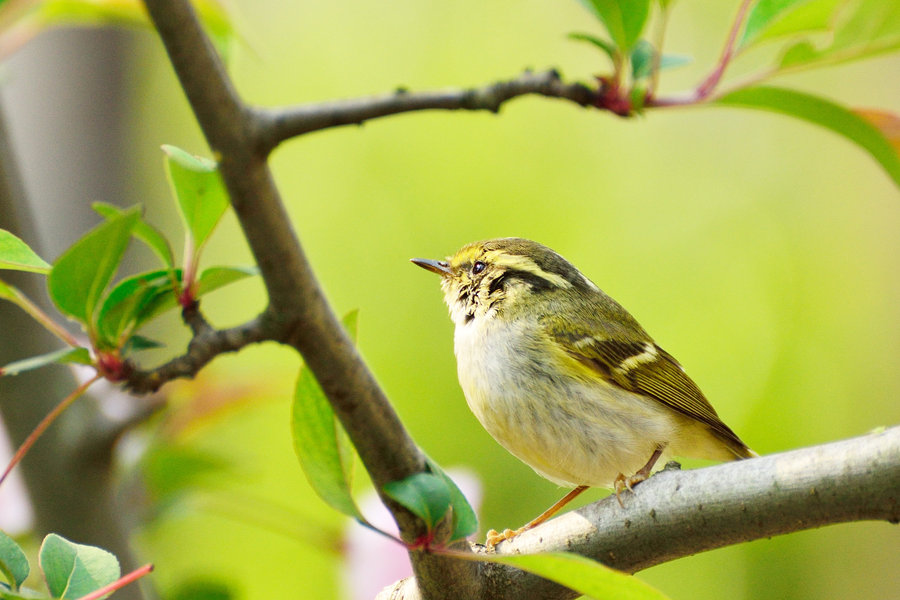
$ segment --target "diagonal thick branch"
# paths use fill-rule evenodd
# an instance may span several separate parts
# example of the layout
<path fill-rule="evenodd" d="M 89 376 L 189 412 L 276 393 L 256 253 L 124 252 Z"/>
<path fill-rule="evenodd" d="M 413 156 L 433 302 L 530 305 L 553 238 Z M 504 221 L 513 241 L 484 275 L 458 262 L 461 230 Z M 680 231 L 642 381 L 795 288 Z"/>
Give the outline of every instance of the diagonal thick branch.
<path fill-rule="evenodd" d="M 216 158 L 233 207 L 258 266 L 268 294 L 269 304 L 260 319 L 271 333 L 267 338 L 292 346 L 300 352 L 322 388 L 379 491 L 383 485 L 426 470 L 425 457 L 409 435 L 326 300 L 292 226 L 267 163 L 268 152 L 259 141 L 260 122 L 255 112 L 240 99 L 187 0 L 145 0 L 148 13 L 162 40 L 181 85 Z M 429 556 L 414 557 L 415 568 L 433 598 L 457 597 L 461 588 L 472 590 L 479 582 L 471 576 L 474 568 L 459 561 L 449 562 Z M 383 495 L 383 499 L 396 520 L 402 536 L 410 541 L 426 534 L 426 525 L 405 509 Z"/>
<path fill-rule="evenodd" d="M 526 554 L 557 551 L 575 552 L 630 574 L 684 556 L 728 545 L 838 523 L 863 520 L 881 520 L 896 524 L 900 521 L 900 426 L 842 441 L 692 471 L 663 470 L 624 496 L 624 509 L 611 496 L 557 518 L 496 547 L 499 554 Z M 485 596 L 495 600 L 526 598 L 538 600 L 568 600 L 579 595 L 559 585 L 509 567 L 484 563 L 480 575 L 485 579 Z M 421 598 L 414 581 L 406 579 L 385 590 L 378 598 L 413 600 Z"/>
<path fill-rule="evenodd" d="M 407 434 L 374 378 L 359 356 L 327 302 L 293 230 L 267 164 L 266 157 L 255 144 L 255 120 L 234 89 L 189 3 L 183 0 L 146 0 L 146 6 L 169 55 L 172 64 L 210 146 L 216 156 L 236 214 L 259 267 L 269 298 L 269 305 L 258 321 L 265 324 L 265 337 L 291 345 L 302 354 L 331 402 L 376 483 L 380 485 L 423 470 L 424 458 Z"/>

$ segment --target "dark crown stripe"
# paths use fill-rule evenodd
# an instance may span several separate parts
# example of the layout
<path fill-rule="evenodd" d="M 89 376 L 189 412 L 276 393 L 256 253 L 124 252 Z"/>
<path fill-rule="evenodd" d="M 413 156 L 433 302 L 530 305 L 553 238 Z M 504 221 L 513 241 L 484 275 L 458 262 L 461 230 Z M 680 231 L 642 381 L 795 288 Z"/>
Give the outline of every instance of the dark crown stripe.
<path fill-rule="evenodd" d="M 531 272 L 515 269 L 508 269 L 501 275 L 489 283 L 488 293 L 491 294 L 500 289 L 505 289 L 507 284 L 513 280 L 519 280 L 529 285 L 533 291 L 542 291 L 554 289 L 556 286 L 551 282 L 537 274 Z"/>
<path fill-rule="evenodd" d="M 560 256 L 555 254 L 544 258 L 544 260 L 539 260 L 538 264 L 543 270 L 560 276 L 575 287 L 581 289 L 586 289 L 588 285 L 585 278 L 578 269 L 573 266 Z"/>

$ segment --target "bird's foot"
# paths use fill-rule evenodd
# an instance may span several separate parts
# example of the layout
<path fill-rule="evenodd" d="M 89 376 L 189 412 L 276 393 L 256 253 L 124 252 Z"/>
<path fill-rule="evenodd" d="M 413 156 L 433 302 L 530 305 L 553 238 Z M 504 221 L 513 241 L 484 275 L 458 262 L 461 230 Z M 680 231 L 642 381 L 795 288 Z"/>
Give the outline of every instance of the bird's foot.
<path fill-rule="evenodd" d="M 621 507 L 624 508 L 624 504 L 622 500 L 621 493 L 626 489 L 632 493 L 634 486 L 648 479 L 650 475 L 649 471 L 645 472 L 642 468 L 642 470 L 627 478 L 624 474 L 619 473 L 614 482 L 614 486 L 616 498 Z"/>
<path fill-rule="evenodd" d="M 487 532 L 485 545 L 488 550 L 492 550 L 498 543 L 511 539 L 526 530 L 528 526 L 517 529 L 518 530 L 505 529 L 502 533 L 492 529 Z"/>
<path fill-rule="evenodd" d="M 649 478 L 651 472 L 653 467 L 662 454 L 666 444 L 659 444 L 655 449 L 648 462 L 631 477 L 627 477 L 620 472 L 614 481 L 614 487 L 617 500 L 621 507 L 625 508 L 621 497 L 621 493 L 626 487 L 629 491 L 633 491 L 633 487 Z"/>

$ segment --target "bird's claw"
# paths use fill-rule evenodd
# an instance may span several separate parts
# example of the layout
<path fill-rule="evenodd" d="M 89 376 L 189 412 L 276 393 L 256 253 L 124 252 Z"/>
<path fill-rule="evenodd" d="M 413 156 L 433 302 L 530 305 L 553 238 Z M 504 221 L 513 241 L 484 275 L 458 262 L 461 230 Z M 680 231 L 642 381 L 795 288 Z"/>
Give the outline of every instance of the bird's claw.
<path fill-rule="evenodd" d="M 630 492 L 632 492 L 635 485 L 644 481 L 649 478 L 649 474 L 644 472 L 642 470 L 627 478 L 624 474 L 619 473 L 614 481 L 614 486 L 616 498 L 621 507 L 624 508 L 624 504 L 621 495 L 622 491 L 626 489 Z"/>
<path fill-rule="evenodd" d="M 485 545 L 488 550 L 492 550 L 496 544 L 510 539 L 522 532 L 524 528 L 515 531 L 507 528 L 501 533 L 500 533 L 493 529 L 489 530 L 486 535 L 486 543 Z"/>

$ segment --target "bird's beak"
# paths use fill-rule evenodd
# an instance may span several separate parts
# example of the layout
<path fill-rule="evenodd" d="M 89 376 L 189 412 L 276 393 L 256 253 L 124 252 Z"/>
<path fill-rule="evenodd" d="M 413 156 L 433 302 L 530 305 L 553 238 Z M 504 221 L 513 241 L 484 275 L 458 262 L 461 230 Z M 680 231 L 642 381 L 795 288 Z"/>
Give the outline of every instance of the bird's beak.
<path fill-rule="evenodd" d="M 449 265 L 446 261 L 439 261 L 430 259 L 414 258 L 409 261 L 425 269 L 440 275 L 445 276 L 450 275 L 451 271 Z"/>

